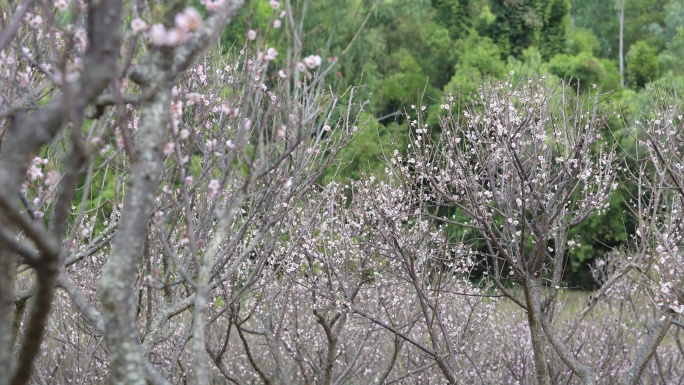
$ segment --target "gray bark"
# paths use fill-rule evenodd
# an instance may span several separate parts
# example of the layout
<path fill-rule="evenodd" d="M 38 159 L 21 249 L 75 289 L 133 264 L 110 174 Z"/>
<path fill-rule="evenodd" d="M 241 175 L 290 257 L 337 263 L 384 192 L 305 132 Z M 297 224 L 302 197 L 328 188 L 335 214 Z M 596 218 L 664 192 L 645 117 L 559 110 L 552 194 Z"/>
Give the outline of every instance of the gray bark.
<path fill-rule="evenodd" d="M 596 382 L 596 375 L 592 369 L 588 366 L 576 359 L 573 352 L 565 345 L 558 334 L 547 322 L 543 317 L 541 320 L 543 329 L 550 342 L 554 349 L 559 355 L 561 359 L 575 374 L 579 376 L 582 381 L 585 385 L 594 385 Z"/>
<path fill-rule="evenodd" d="M 540 287 L 539 279 L 529 276 L 524 279 L 524 286 L 523 286 L 527 308 L 527 314 L 531 337 L 532 346 L 534 353 L 535 366 L 537 381 L 539 385 L 551 385 L 550 375 L 547 364 L 546 341 L 542 327 L 541 318 L 543 315 L 541 309 L 541 303 L 539 291 Z"/>
<path fill-rule="evenodd" d="M 143 103 L 136 149 L 133 157 L 134 163 L 131 172 L 119 230 L 113 240 L 111 253 L 103 272 L 100 287 L 100 296 L 103 308 L 107 343 L 110 350 L 110 362 L 114 372 L 113 383 L 142 384 L 146 382 L 145 370 L 147 365 L 136 325 L 134 282 L 137 266 L 141 263 L 143 248 L 147 235 L 148 223 L 154 209 L 154 198 L 158 188 L 162 159 L 161 149 L 170 121 L 171 86 L 174 79 L 192 64 L 194 60 L 218 35 L 245 3 L 240 0 L 226 2 L 224 7 L 207 20 L 204 24 L 178 52 L 169 47 L 155 48 L 132 72 L 131 77 L 143 87 L 143 94 L 155 94 Z M 206 362 L 207 358 L 204 339 L 208 292 L 207 287 L 212 262 L 207 254 L 204 267 L 199 273 L 199 293 L 196 297 L 195 338 L 195 378 L 199 384 L 207 382 Z"/>
<path fill-rule="evenodd" d="M 672 318 L 669 314 L 664 316 L 661 320 L 656 320 L 649 331 L 646 339 L 636 352 L 633 363 L 628 372 L 623 384 L 628 385 L 639 385 L 642 374 L 648 363 L 655 353 L 658 347 L 664 338 L 672 323 Z"/>
<path fill-rule="evenodd" d="M 116 72 L 116 59 L 121 38 L 120 32 L 122 0 L 104 0 L 90 6 L 87 23 L 89 41 L 93 42 L 84 57 L 84 69 L 79 82 L 69 86 L 70 93 L 55 96 L 48 105 L 34 112 L 17 111 L 11 119 L 3 141 L 0 156 L 0 194 L 5 204 L 0 215 L 0 222 L 5 229 L 18 230 L 19 226 L 26 227 L 28 219 L 25 215 L 13 218 L 19 211 L 18 199 L 27 168 L 40 147 L 49 142 L 62 129 L 68 108 L 76 116 L 80 115 L 85 107 L 104 90 Z M 30 376 L 32 364 L 42 340 L 43 332 L 54 294 L 54 284 L 58 271 L 60 246 L 58 233 L 55 237 L 45 231 L 36 221 L 30 226 L 36 226 L 36 232 L 26 232 L 39 249 L 39 260 L 26 259 L 36 271 L 39 278 L 34 297 L 30 303 L 29 315 L 18 359 L 14 361 L 12 340 L 13 316 L 13 303 L 17 257 L 7 239 L 0 240 L 0 373 L 5 373 L 0 379 L 0 384 L 26 384 Z M 64 229 L 61 224 L 56 224 L 58 232 Z M 10 39 L 9 35 L 3 34 L 3 39 Z M 64 191 L 66 198 L 70 191 Z"/>
<path fill-rule="evenodd" d="M 134 283 L 137 267 L 141 260 L 143 247 L 147 234 L 147 226 L 154 208 L 154 198 L 157 191 L 162 160 L 161 148 L 169 122 L 169 106 L 171 102 L 171 89 L 158 90 L 154 97 L 142 107 L 138 141 L 136 148 L 137 163 L 132 166 L 127 188 L 128 193 L 125 200 L 119 229 L 113 240 L 110 256 L 103 271 L 99 289 L 105 324 L 105 335 L 109 351 L 114 383 L 129 384 L 145 384 L 144 360 L 140 346 L 140 340 L 136 324 Z"/>

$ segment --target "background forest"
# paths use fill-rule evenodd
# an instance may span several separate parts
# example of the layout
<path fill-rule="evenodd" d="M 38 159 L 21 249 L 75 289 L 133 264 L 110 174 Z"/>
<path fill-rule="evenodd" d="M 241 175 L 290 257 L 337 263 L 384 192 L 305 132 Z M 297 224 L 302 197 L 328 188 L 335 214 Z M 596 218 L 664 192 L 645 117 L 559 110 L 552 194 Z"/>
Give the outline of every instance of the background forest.
<path fill-rule="evenodd" d="M 632 151 L 633 141 L 629 135 L 634 123 L 634 113 L 649 105 L 645 87 L 650 83 L 672 86 L 684 92 L 684 1 L 678 0 L 388 0 L 315 0 L 306 10 L 304 42 L 322 57 L 338 59 L 334 75 L 328 80 L 332 87 L 340 91 L 352 85 L 363 85 L 360 93 L 370 100 L 364 111 L 378 119 L 340 154 L 338 167 L 330 168 L 325 180 L 359 179 L 363 173 L 383 174 L 382 146 L 394 141 L 405 147 L 406 122 L 399 113 L 408 105 L 420 103 L 428 106 L 426 122 L 433 128 L 438 128 L 439 107 L 444 100 L 444 93 L 459 91 L 461 109 L 468 103 L 466 99 L 484 79 L 505 80 L 512 71 L 515 78 L 546 75 L 570 82 L 582 92 L 595 88 L 607 93 L 605 102 L 621 115 L 610 120 L 605 136 L 619 143 L 624 151 Z M 591 289 L 594 283 L 587 265 L 617 246 L 623 245 L 634 231 L 634 224 L 625 213 L 624 200 L 631 194 L 630 185 L 623 185 L 611 198 L 610 209 L 605 215 L 592 217 L 575 230 L 581 245 L 571 252 L 572 269 L 568 269 L 565 279 L 572 287 Z M 243 31 L 251 25 L 267 25 L 272 12 L 268 3 L 255 1 L 244 9 L 237 20 L 224 32 L 222 40 L 225 47 L 241 46 L 247 41 Z M 269 41 L 278 48 L 278 32 L 277 28 Z"/>

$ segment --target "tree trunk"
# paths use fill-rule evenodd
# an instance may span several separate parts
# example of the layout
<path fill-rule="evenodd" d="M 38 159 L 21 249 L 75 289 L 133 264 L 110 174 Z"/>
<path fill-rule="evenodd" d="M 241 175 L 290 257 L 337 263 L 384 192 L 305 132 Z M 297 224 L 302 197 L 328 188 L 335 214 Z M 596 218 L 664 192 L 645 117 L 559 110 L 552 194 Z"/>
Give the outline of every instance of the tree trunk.
<path fill-rule="evenodd" d="M 110 354 L 110 363 L 113 373 L 113 384 L 146 384 L 144 360 L 136 320 L 136 309 L 134 288 L 137 268 L 141 260 L 144 243 L 147 236 L 148 223 L 154 208 L 154 199 L 158 187 L 160 170 L 162 163 L 161 147 L 164 139 L 169 121 L 170 89 L 158 90 L 155 96 L 142 109 L 136 152 L 137 163 L 133 165 L 127 188 L 128 193 L 125 200 L 119 229 L 112 243 L 111 253 L 103 271 L 99 290 L 105 321 L 105 335 Z"/>
<path fill-rule="evenodd" d="M 542 326 L 541 319 L 542 315 L 539 295 L 540 283 L 538 279 L 531 277 L 525 277 L 523 286 L 527 308 L 528 323 L 530 329 L 537 381 L 538 385 L 551 385 L 550 376 L 547 364 L 546 343 Z"/>
<path fill-rule="evenodd" d="M 619 23 L 619 67 L 621 87 L 625 87 L 624 74 L 624 18 L 625 0 L 620 0 L 619 11 L 618 9 Z"/>

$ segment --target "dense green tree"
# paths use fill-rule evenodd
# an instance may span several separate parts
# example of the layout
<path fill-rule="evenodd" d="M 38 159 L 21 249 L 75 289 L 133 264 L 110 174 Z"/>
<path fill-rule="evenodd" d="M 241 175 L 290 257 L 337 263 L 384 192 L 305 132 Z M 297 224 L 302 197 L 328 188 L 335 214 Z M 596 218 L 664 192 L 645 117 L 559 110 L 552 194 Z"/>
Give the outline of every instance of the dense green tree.
<path fill-rule="evenodd" d="M 619 30 L 618 19 L 618 13 L 616 7 L 615 0 L 598 0 L 589 2 L 584 0 L 571 0 L 571 22 L 573 30 L 581 28 L 590 30 L 600 42 L 601 49 L 599 56 L 617 59 L 618 35 Z"/>
<path fill-rule="evenodd" d="M 515 78 L 522 77 L 530 77 L 536 75 L 540 76 L 548 73 L 547 66 L 543 60 L 540 51 L 534 46 L 524 49 L 520 58 L 509 57 L 508 64 L 508 69 L 512 71 Z"/>
<path fill-rule="evenodd" d="M 382 178 L 385 174 L 385 161 L 391 157 L 393 149 L 406 149 L 406 135 L 400 134 L 403 128 L 395 122 L 384 125 L 380 124 L 372 115 L 364 112 L 359 116 L 359 122 L 366 124 L 349 145 L 340 152 L 333 163 L 326 171 L 323 178 L 326 183 L 334 180 L 344 182 L 351 180 L 360 180 L 363 176 L 372 175 Z"/>
<path fill-rule="evenodd" d="M 578 82 L 581 90 L 588 90 L 594 85 L 601 86 L 601 89 L 608 90 L 616 90 L 619 86 L 619 77 L 616 66 L 611 62 L 607 60 L 597 58 L 587 52 L 581 52 L 576 55 L 562 54 L 555 56 L 548 64 L 548 68 L 549 72 L 567 81 Z"/>
<path fill-rule="evenodd" d="M 663 38 L 666 45 L 672 41 L 678 33 L 677 30 L 683 26 L 684 26 L 684 0 L 672 0 L 664 6 L 665 19 L 664 20 Z"/>
<path fill-rule="evenodd" d="M 508 55 L 519 57 L 524 49 L 537 43 L 539 39 L 539 34 L 544 24 L 544 3 L 540 0 L 521 0 L 517 1 L 499 0 L 492 0 L 492 11 L 496 17 L 496 22 L 483 33 L 493 39 L 500 48 L 505 58 Z"/>
<path fill-rule="evenodd" d="M 501 58 L 501 52 L 499 46 L 494 43 L 489 37 L 484 36 L 480 36 L 473 31 L 469 36 L 461 40 L 457 43 L 456 48 L 459 53 L 457 61 L 454 67 L 454 74 L 449 83 L 445 88 L 448 92 L 458 93 L 460 96 L 460 108 L 463 110 L 470 94 L 475 90 L 484 77 L 493 78 L 501 78 L 506 73 L 506 64 Z"/>
<path fill-rule="evenodd" d="M 481 28 L 480 32 L 494 40 L 500 48 L 504 57 L 511 55 L 517 58 L 522 54 L 523 50 L 531 46 L 538 46 L 543 58 L 547 60 L 557 54 L 564 52 L 568 33 L 570 26 L 570 0 L 553 0 L 549 1 L 531 0 L 491 0 L 491 11 L 495 17 L 495 22 Z"/>
<path fill-rule="evenodd" d="M 658 78 L 660 74 L 660 66 L 657 49 L 648 44 L 646 41 L 639 41 L 630 48 L 627 57 L 627 76 L 629 81 L 633 86 L 642 87 L 647 83 Z"/>
<path fill-rule="evenodd" d="M 427 79 L 421 67 L 408 50 L 404 49 L 400 49 L 391 56 L 392 60 L 396 65 L 391 69 L 382 82 L 378 85 L 376 97 L 379 109 L 389 106 L 391 110 L 398 109 L 417 99 L 423 92 L 426 87 L 426 83 Z M 388 113 L 392 111 L 383 111 Z"/>
<path fill-rule="evenodd" d="M 476 9 L 476 2 L 469 0 L 434 0 L 432 6 L 435 10 L 435 20 L 438 24 L 447 28 L 451 39 L 456 40 L 466 37 L 470 30 L 474 25 L 474 16 Z"/>
<path fill-rule="evenodd" d="M 567 42 L 568 32 L 570 28 L 570 4 L 569 0 L 550 0 L 545 10 L 544 24 L 541 29 L 539 44 L 539 49 L 543 59 L 548 60 L 556 55 L 564 52 Z"/>
<path fill-rule="evenodd" d="M 667 49 L 659 55 L 659 59 L 661 66 L 661 70 L 664 72 L 670 72 L 676 75 L 684 75 L 684 27 L 678 27 L 676 33 L 676 34 L 666 45 Z"/>
<path fill-rule="evenodd" d="M 601 45 L 597 37 L 593 34 L 591 30 L 586 28 L 577 28 L 570 33 L 567 44 L 567 51 L 571 54 L 576 55 L 582 52 L 586 52 L 594 56 L 600 55 Z"/>
<path fill-rule="evenodd" d="M 586 28 L 591 29 L 601 43 L 601 56 L 617 60 L 619 51 L 619 37 L 618 4 L 615 0 L 597 0 L 593 1 L 571 0 L 572 28 Z M 625 0 L 624 27 L 624 47 L 629 47 L 639 40 L 645 40 L 660 51 L 664 48 L 664 29 L 666 17 L 666 4 L 673 2 L 681 2 L 681 0 Z"/>

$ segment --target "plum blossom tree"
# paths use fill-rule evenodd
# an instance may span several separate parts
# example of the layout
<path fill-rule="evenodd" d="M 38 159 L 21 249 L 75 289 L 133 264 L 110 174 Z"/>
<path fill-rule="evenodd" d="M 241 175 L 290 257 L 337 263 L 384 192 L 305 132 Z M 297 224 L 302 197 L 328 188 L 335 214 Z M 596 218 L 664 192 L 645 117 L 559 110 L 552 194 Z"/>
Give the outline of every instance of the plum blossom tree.
<path fill-rule="evenodd" d="M 482 245 L 489 262 L 486 273 L 498 290 L 526 313 L 537 384 L 556 383 L 551 361 L 554 354 L 585 384 L 593 384 L 600 378 L 590 361 L 579 360 L 578 347 L 567 345 L 586 315 L 595 307 L 595 297 L 576 317 L 567 334 L 563 335 L 554 326 L 568 251 L 577 243 L 569 237 L 569 231 L 591 215 L 605 211 L 607 197 L 618 185 L 617 179 L 619 156 L 602 137 L 607 117 L 599 103 L 599 92 L 586 96 L 576 95 L 565 86 L 540 79 L 514 82 L 510 80 L 499 83 L 487 83 L 480 88 L 471 105 L 460 116 L 452 113 L 454 96 L 447 96 L 447 103 L 442 105 L 441 136 L 434 142 L 421 118 L 425 107 L 416 110 L 415 116 L 407 114 L 412 130 L 412 141 L 407 155 L 397 154 L 391 159 L 392 169 L 411 191 L 416 204 L 415 218 L 427 217 L 475 232 L 471 242 Z M 622 372 L 621 380 L 629 384 L 637 383 L 676 315 L 680 301 L 674 276 L 662 280 L 656 306 L 660 315 L 650 323 L 648 337 L 630 345 L 637 347 L 628 370 Z M 616 267 L 595 295 L 599 297 L 614 289 L 614 285 L 634 269 L 648 276 L 662 276 L 663 267 L 612 261 Z M 650 197 L 645 214 L 649 228 L 678 228 L 676 224 L 666 225 L 660 217 L 662 201 L 659 193 Z M 657 146 L 652 145 L 652 160 L 661 163 L 658 181 L 675 180 L 667 170 L 677 166 L 658 158 Z M 660 241 L 655 251 L 662 255 L 661 260 L 675 260 Z M 642 246 L 669 235 L 655 234 L 651 231 Z M 670 219 L 678 207 L 662 207 Z M 678 153 L 676 145 L 668 142 L 671 147 L 666 153 Z M 661 116 L 659 122 L 674 121 L 672 116 Z M 667 272 L 677 275 L 677 268 L 668 267 Z M 662 306 L 667 301 L 670 309 Z"/>
<path fill-rule="evenodd" d="M 414 167 L 413 180 L 427 184 L 430 188 L 426 194 L 438 204 L 453 205 L 469 219 L 463 225 L 478 231 L 491 257 L 491 273 L 497 288 L 527 312 L 538 383 L 548 385 L 547 346 L 543 323 L 553 318 L 554 306 L 566 263 L 569 230 L 594 212 L 601 209 L 614 185 L 616 153 L 600 141 L 604 120 L 598 108 L 598 93 L 586 108 L 580 98 L 571 99 L 566 88 L 554 88 L 547 82 L 530 80 L 527 84 L 506 83 L 483 85 L 473 106 L 465 110 L 463 121 L 451 114 L 450 97 L 443 107 L 447 113 L 442 122 L 442 138 L 437 144 L 429 141 L 422 122 L 414 117 L 415 136 L 410 157 L 397 169 L 409 178 L 409 166 Z M 518 279 L 522 287 L 523 299 L 507 287 L 504 282 L 510 278 Z"/>
<path fill-rule="evenodd" d="M 260 274 L 276 242 L 283 216 L 314 183 L 334 154 L 347 143 L 355 130 L 353 105 L 344 106 L 348 113 L 337 113 L 336 96 L 325 90 L 323 79 L 328 70 L 317 55 L 308 57 L 302 70 L 302 38 L 290 1 L 270 3 L 283 14 L 291 47 L 285 58 L 276 64 L 277 51 L 267 47 L 267 34 L 225 59 L 208 49 L 244 4 L 243 0 L 202 1 L 210 15 L 204 20 L 197 10 L 178 1 L 163 10 L 153 4 L 106 0 L 97 2 L 22 2 L 1 16 L 5 27 L 0 35 L 1 98 L 0 205 L 1 234 L 0 321 L 0 384 L 25 384 L 32 376 L 50 382 L 66 382 L 74 375 L 81 381 L 109 381 L 128 384 L 177 382 L 191 377 L 195 383 L 209 383 L 209 357 L 216 357 L 205 338 L 212 323 L 208 309 L 228 281 L 238 289 L 224 293 L 223 301 L 233 307 Z M 331 141 L 309 136 L 320 120 L 337 127 L 338 135 Z M 182 369 L 178 371 L 164 369 L 171 361 Z M 92 200 L 97 192 L 110 194 Z M 49 338 L 42 338 L 49 322 Z M 66 315 L 71 306 L 78 312 Z M 184 337 L 169 343 L 172 336 Z"/>

